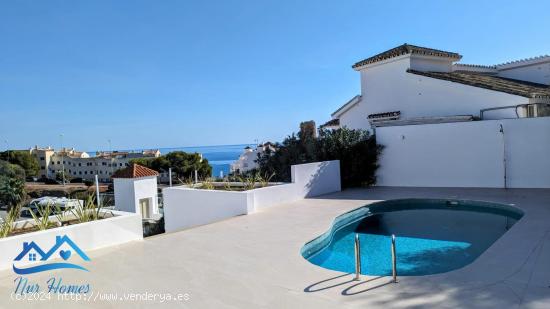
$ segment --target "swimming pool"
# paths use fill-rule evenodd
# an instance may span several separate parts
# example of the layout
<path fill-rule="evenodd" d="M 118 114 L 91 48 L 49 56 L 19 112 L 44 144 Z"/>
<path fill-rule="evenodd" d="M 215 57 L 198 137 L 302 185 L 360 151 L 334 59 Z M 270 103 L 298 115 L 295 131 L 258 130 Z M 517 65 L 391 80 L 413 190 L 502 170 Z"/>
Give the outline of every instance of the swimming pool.
<path fill-rule="evenodd" d="M 401 199 L 378 202 L 351 211 L 337 217 L 327 232 L 307 243 L 302 249 L 302 256 L 313 264 L 332 270 L 351 273 L 355 272 L 354 247 L 354 239 L 356 232 L 360 237 L 362 274 L 369 275 L 391 275 L 391 235 L 396 234 L 397 269 L 399 276 L 415 276 L 442 273 L 463 267 L 471 263 L 517 222 L 523 215 L 522 211 L 514 207 L 502 204 L 477 201 L 430 199 Z"/>

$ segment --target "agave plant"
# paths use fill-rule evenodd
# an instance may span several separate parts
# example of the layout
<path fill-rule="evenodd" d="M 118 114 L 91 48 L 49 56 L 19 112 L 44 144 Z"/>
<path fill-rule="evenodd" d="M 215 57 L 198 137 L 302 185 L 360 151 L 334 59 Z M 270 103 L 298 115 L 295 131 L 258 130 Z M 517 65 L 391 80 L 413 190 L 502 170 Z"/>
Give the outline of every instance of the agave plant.
<path fill-rule="evenodd" d="M 69 221 L 70 217 L 69 219 L 68 213 L 70 213 L 65 209 L 60 206 L 62 205 L 56 204 L 55 211 L 55 215 L 57 219 L 60 226 L 64 224 L 62 223 Z"/>
<path fill-rule="evenodd" d="M 209 177 L 207 178 L 205 178 L 202 182 L 202 187 L 203 189 L 212 190 L 215 188 L 214 183 L 214 182 L 213 178 Z"/>
<path fill-rule="evenodd" d="M 96 205 L 96 198 L 92 195 L 88 195 L 84 205 L 75 207 L 70 210 L 76 218 L 77 221 L 81 223 L 88 222 L 101 219 L 105 217 L 109 214 L 113 217 L 113 212 L 102 211 L 102 205 Z"/>
<path fill-rule="evenodd" d="M 228 178 L 224 183 L 224 190 L 227 191 L 233 191 L 233 187 L 232 187 L 230 182 Z"/>
<path fill-rule="evenodd" d="M 255 188 L 257 179 L 256 174 L 250 174 L 246 176 L 239 176 L 238 178 L 239 180 L 243 185 L 244 190 L 250 190 Z"/>
<path fill-rule="evenodd" d="M 35 226 L 40 230 L 45 230 L 55 225 L 55 223 L 51 221 L 49 217 L 53 214 L 53 209 L 50 202 L 49 202 L 44 206 L 36 205 L 37 211 L 38 211 L 38 215 L 33 212 L 35 211 L 30 211 L 31 214 L 35 222 Z"/>
<path fill-rule="evenodd" d="M 14 224 L 15 220 L 19 217 L 20 210 L 21 208 L 21 204 L 19 204 L 14 207 L 11 208 L 8 212 L 5 218 L 5 219 L 0 222 L 0 238 L 2 238 L 6 237 L 13 232 Z"/>
<path fill-rule="evenodd" d="M 273 173 L 270 175 L 267 174 L 267 173 L 263 176 L 259 175 L 261 174 L 257 174 L 258 176 L 258 180 L 260 184 L 261 187 L 267 187 L 272 178 L 275 176 L 275 173 Z"/>

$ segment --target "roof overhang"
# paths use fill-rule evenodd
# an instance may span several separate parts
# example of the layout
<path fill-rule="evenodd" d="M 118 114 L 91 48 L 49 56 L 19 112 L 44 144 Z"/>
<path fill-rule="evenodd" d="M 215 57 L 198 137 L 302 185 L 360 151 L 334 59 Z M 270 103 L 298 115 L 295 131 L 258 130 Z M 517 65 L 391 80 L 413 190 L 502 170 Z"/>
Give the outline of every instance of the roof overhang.
<path fill-rule="evenodd" d="M 357 104 L 361 101 L 361 95 L 357 95 L 355 96 L 343 105 L 334 112 L 331 115 L 332 118 L 338 118 L 344 113 Z"/>

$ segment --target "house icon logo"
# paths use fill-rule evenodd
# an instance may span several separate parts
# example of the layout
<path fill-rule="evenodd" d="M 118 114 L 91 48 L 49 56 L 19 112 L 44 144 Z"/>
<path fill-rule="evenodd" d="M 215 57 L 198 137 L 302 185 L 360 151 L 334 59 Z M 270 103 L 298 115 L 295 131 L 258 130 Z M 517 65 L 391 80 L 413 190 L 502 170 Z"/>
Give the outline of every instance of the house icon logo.
<path fill-rule="evenodd" d="M 55 245 L 47 251 L 43 250 L 40 246 L 33 241 L 31 242 L 24 242 L 22 251 L 19 254 L 14 260 L 13 269 L 16 274 L 28 274 L 65 268 L 75 269 L 87 271 L 87 269 L 77 264 L 67 262 L 70 259 L 74 260 L 79 258 L 84 261 L 90 261 L 91 259 L 66 235 L 62 236 L 56 236 Z M 62 262 L 47 263 L 25 268 L 20 268 L 16 267 L 15 262 L 45 262 L 49 259 L 60 258 L 64 261 Z"/>

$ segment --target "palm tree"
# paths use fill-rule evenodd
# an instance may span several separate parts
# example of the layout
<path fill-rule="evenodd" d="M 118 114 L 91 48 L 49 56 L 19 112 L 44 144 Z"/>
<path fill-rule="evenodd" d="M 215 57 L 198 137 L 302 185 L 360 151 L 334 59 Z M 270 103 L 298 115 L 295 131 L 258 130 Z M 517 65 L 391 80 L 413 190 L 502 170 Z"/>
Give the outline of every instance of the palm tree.
<path fill-rule="evenodd" d="M 0 177 L 0 201 L 8 207 L 8 211 L 13 207 L 17 206 L 24 200 L 25 196 L 25 187 L 24 189 L 25 184 L 23 180 L 16 178 Z"/>

